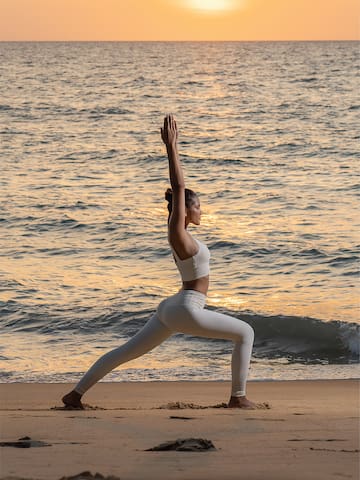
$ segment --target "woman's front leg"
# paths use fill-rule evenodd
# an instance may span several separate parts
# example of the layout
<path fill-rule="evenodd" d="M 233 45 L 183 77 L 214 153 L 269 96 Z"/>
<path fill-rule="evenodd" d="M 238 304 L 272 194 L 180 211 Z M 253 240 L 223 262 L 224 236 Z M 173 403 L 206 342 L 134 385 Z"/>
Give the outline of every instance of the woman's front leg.
<path fill-rule="evenodd" d="M 231 396 L 227 406 L 230 408 L 256 408 L 255 404 L 246 398 L 246 385 L 249 370 L 254 338 L 254 331 L 248 323 L 234 317 L 224 314 L 205 309 L 200 310 L 196 310 L 182 318 L 183 333 L 190 334 L 207 338 L 213 338 L 230 340 L 234 342 L 234 347 L 231 360 L 232 382 Z"/>

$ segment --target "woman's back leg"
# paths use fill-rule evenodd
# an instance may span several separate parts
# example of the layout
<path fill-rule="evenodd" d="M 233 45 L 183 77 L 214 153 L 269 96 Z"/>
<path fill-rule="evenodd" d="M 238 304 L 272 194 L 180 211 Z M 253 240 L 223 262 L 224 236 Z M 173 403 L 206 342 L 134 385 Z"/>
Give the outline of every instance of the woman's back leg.
<path fill-rule="evenodd" d="M 155 313 L 139 332 L 127 342 L 111 351 L 105 354 L 97 360 L 82 378 L 77 385 L 74 390 L 81 395 L 82 395 L 98 381 L 115 368 L 122 364 L 138 357 L 148 352 L 166 340 L 173 332 L 161 322 Z"/>

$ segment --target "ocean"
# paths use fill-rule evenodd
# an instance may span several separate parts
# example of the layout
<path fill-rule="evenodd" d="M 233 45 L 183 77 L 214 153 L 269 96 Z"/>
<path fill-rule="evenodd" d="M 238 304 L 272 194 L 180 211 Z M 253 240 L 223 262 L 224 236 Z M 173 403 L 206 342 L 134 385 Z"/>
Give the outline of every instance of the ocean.
<path fill-rule="evenodd" d="M 174 113 L 180 130 L 179 147 L 187 186 L 199 193 L 203 213 L 201 225 L 190 232 L 206 243 L 212 255 L 208 306 L 249 322 L 255 330 L 255 342 L 249 380 L 275 380 L 359 378 L 359 189 L 359 131 L 360 103 L 358 83 L 359 42 L 39 42 L 1 43 L 0 48 L 0 327 L 1 335 L 0 382 L 75 382 L 100 355 L 122 344 L 140 329 L 162 300 L 180 289 L 179 277 L 167 241 L 165 189 L 169 186 L 167 158 L 159 133 L 165 113 Z M 231 342 L 180 335 L 176 335 L 146 355 L 120 367 L 104 378 L 108 381 L 194 380 L 230 380 Z"/>

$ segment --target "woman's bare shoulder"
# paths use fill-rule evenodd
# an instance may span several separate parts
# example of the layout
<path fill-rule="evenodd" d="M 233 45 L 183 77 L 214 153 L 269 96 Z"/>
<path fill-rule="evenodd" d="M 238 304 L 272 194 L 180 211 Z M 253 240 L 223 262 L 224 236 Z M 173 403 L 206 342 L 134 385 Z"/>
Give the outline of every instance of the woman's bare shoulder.
<path fill-rule="evenodd" d="M 193 256 L 199 251 L 199 247 L 195 239 L 191 235 L 191 234 L 184 229 L 184 231 L 181 235 L 172 233 L 169 228 L 168 240 L 170 245 L 175 252 L 178 257 L 182 260 L 184 260 Z"/>

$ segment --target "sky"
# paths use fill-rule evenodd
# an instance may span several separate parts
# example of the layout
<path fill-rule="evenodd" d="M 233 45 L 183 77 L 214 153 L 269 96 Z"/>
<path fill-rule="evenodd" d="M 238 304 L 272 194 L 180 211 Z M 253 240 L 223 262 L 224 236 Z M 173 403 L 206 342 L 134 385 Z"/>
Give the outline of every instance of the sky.
<path fill-rule="evenodd" d="M 358 40 L 360 36 L 360 0 L 355 0 L 0 0 L 0 41 L 182 41 L 200 41 L 313 40 Z"/>

